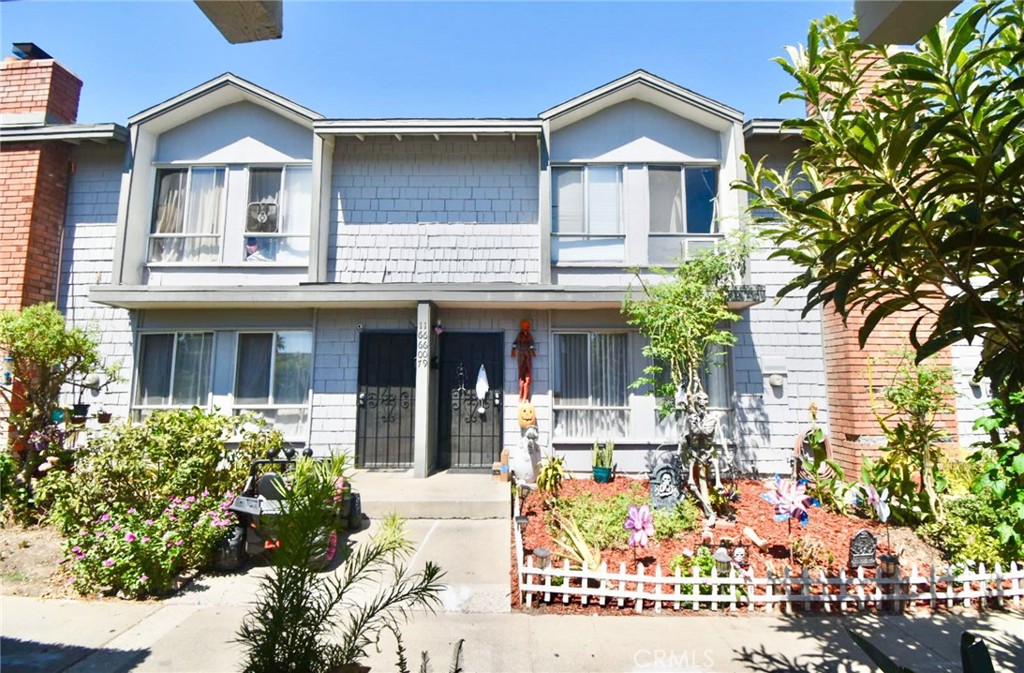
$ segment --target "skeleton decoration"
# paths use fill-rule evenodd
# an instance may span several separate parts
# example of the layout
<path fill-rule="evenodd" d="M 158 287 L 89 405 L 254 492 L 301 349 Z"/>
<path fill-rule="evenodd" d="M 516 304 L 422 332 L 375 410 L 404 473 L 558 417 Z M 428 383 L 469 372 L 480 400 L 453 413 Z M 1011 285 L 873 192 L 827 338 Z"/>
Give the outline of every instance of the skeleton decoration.
<path fill-rule="evenodd" d="M 731 470 L 731 458 L 727 451 L 720 451 L 714 441 L 718 427 L 719 419 L 715 413 L 708 410 L 709 398 L 702 390 L 689 396 L 687 405 L 685 442 L 680 442 L 680 458 L 688 485 L 699 501 L 706 517 L 713 521 L 715 517 L 709 496 L 709 474 L 714 471 L 714 485 L 717 490 L 722 487 L 720 462 L 725 461 L 725 471 Z"/>

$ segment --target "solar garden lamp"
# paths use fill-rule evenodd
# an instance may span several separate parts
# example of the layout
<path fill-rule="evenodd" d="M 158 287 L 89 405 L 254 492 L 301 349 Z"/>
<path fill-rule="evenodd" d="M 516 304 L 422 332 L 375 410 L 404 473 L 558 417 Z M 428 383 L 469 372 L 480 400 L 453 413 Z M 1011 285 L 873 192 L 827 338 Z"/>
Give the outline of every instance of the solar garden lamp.
<path fill-rule="evenodd" d="M 550 550 L 545 547 L 539 547 L 534 550 L 533 554 L 537 563 L 537 567 L 543 570 L 547 568 L 550 562 Z"/>
<path fill-rule="evenodd" d="M 727 576 L 730 572 L 732 564 L 732 557 L 728 551 L 724 546 L 720 546 L 713 554 L 712 557 L 715 563 L 715 566 L 719 576 Z"/>

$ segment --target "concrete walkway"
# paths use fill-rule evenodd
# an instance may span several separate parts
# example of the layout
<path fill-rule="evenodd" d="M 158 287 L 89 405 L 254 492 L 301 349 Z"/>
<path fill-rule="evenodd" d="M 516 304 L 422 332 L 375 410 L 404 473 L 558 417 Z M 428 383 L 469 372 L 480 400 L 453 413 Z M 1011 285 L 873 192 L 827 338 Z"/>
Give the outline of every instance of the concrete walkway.
<path fill-rule="evenodd" d="M 1020 613 L 942 614 L 929 618 L 864 616 L 842 618 L 723 615 L 566 616 L 514 613 L 510 611 L 508 486 L 477 475 L 448 475 L 445 483 L 374 476 L 360 475 L 361 493 L 370 493 L 376 518 L 390 509 L 406 510 L 406 515 L 425 514 L 423 502 L 456 501 L 470 491 L 487 500 L 463 499 L 462 518 L 411 518 L 406 529 L 416 548 L 409 565 L 418 570 L 429 559 L 446 570 L 442 608 L 437 614 L 417 613 L 402 631 L 413 670 L 418 670 L 420 651 L 429 651 L 433 671 L 447 671 L 452 645 L 464 638 L 464 670 L 468 673 L 675 671 L 851 672 L 871 670 L 842 627 L 851 625 L 916 673 L 960 671 L 958 646 L 960 634 L 968 628 L 987 639 L 999 671 L 1024 671 L 1024 617 Z M 113 673 L 124 671 L 223 672 L 239 671 L 243 649 L 233 639 L 267 567 L 255 567 L 243 573 L 200 576 L 184 592 L 161 602 L 43 600 L 5 596 L 0 599 L 0 672 L 7 673 L 67 671 Z M 396 671 L 394 642 L 386 637 L 367 663 L 376 671 Z M 356 543 L 375 533 L 375 523 L 353 536 Z"/>

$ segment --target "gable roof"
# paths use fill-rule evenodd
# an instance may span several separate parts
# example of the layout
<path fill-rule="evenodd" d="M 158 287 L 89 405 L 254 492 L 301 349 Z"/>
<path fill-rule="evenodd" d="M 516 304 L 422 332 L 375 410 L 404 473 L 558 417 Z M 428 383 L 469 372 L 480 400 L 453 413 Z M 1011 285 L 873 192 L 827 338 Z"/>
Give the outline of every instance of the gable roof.
<path fill-rule="evenodd" d="M 322 115 L 273 92 L 263 88 L 231 73 L 225 73 L 217 77 L 134 115 L 128 119 L 129 125 L 155 124 L 157 132 L 162 132 L 212 110 L 237 102 L 248 101 L 285 117 L 296 123 L 312 128 L 312 122 L 323 119 Z"/>
<path fill-rule="evenodd" d="M 628 100 L 642 100 L 715 128 L 723 128 L 727 125 L 744 121 L 742 112 L 666 80 L 642 69 L 639 69 L 627 75 L 566 101 L 539 114 L 539 119 L 550 120 L 554 126 L 562 127 L 589 116 L 599 111 Z"/>

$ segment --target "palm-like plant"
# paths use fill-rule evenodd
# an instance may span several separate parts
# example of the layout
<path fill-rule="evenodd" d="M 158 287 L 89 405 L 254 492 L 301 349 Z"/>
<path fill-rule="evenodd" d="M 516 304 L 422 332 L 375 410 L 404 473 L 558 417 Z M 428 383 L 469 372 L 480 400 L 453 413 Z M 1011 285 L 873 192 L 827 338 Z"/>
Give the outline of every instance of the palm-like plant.
<path fill-rule="evenodd" d="M 246 646 L 245 673 L 326 673 L 359 662 L 384 629 L 399 634 L 399 625 L 416 608 L 434 609 L 438 604 L 442 571 L 429 561 L 422 572 L 411 574 L 403 564 L 411 548 L 403 533 L 401 520 L 396 516 L 385 520 L 379 534 L 354 550 L 333 575 L 319 573 L 313 568 L 326 549 L 331 522 L 329 505 L 335 493 L 335 480 L 343 474 L 343 462 L 300 459 L 283 493 L 283 510 L 278 522 L 280 544 L 272 557 L 272 571 L 261 583 L 256 602 L 238 632 L 238 640 Z"/>

